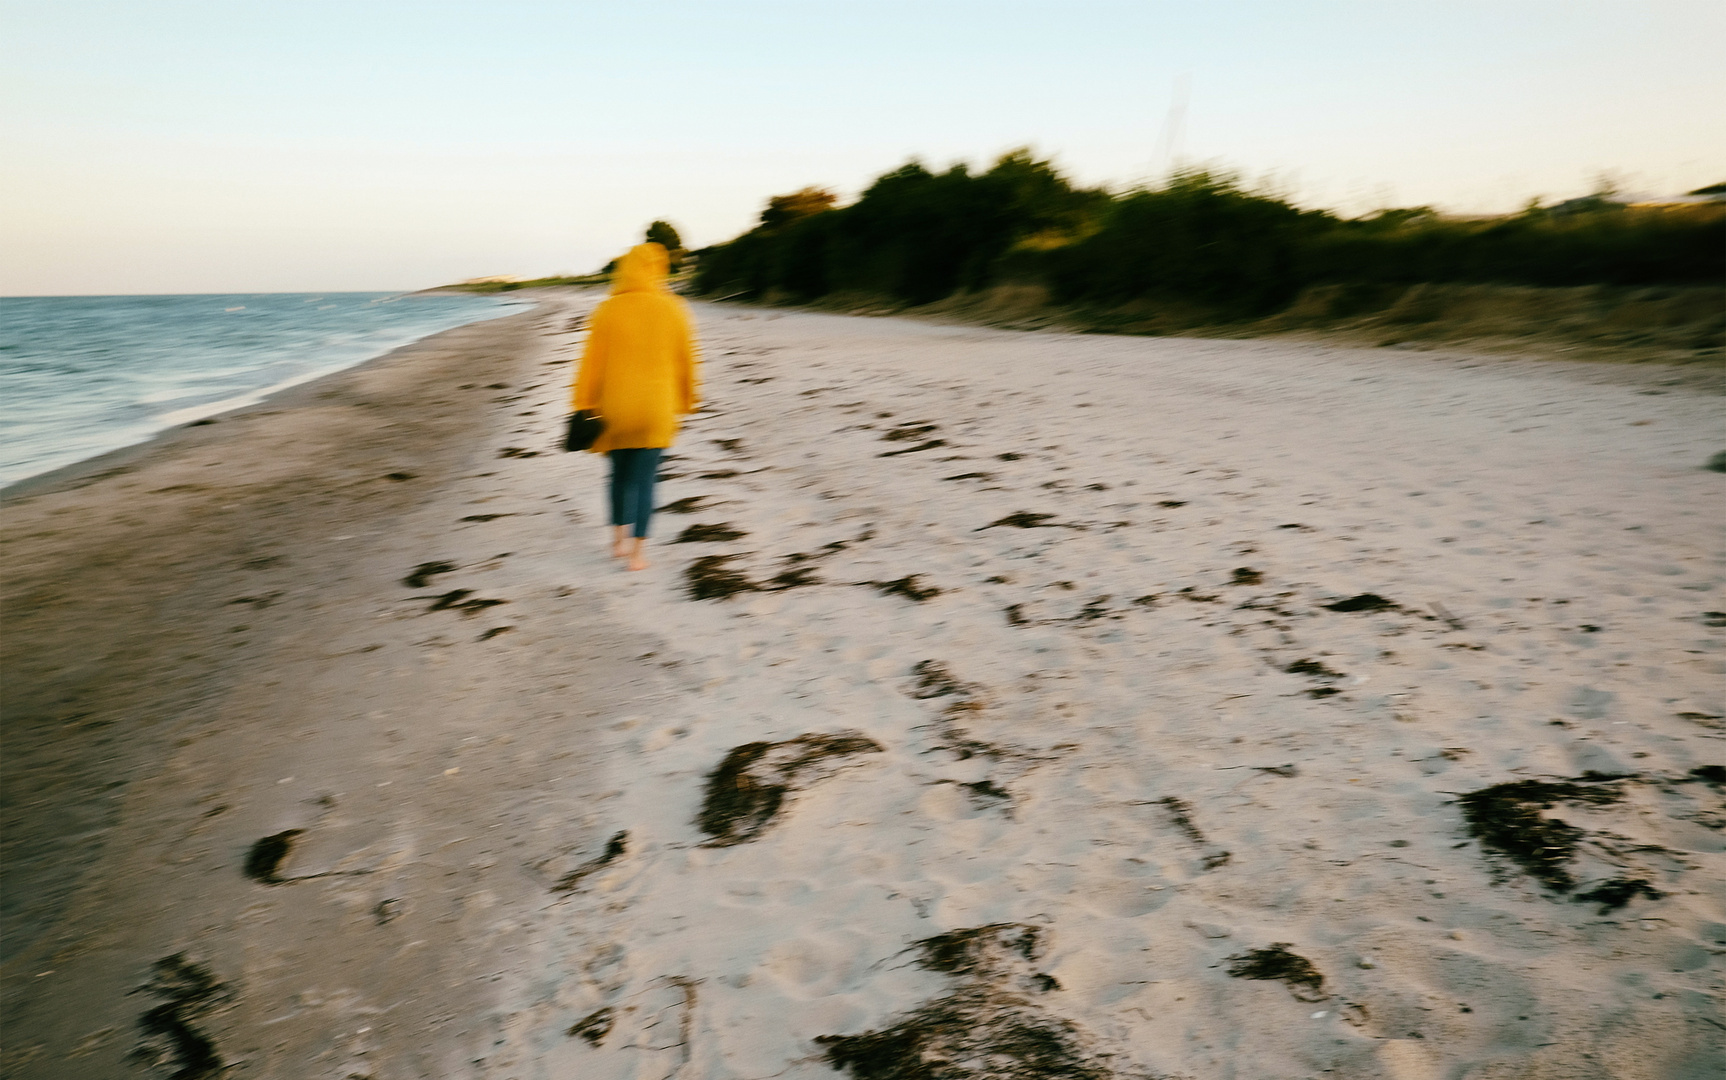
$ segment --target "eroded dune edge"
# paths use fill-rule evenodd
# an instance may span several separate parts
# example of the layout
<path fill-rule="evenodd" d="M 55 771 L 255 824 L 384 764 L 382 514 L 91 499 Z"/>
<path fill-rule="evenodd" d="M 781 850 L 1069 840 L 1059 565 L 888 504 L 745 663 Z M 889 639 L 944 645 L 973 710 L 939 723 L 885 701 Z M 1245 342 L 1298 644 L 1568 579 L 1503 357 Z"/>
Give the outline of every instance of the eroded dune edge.
<path fill-rule="evenodd" d="M 695 1077 L 1706 1077 L 1726 1065 L 1720 958 L 1726 943 L 1718 513 L 1718 399 L 1649 365 L 1631 371 L 1274 342 L 1084 337 L 698 305 L 710 398 L 667 461 L 651 572 L 624 575 L 603 554 L 597 460 L 550 450 L 589 293 L 566 293 L 528 314 L 458 329 L 151 449 L 118 473 L 7 506 L 9 859 L 37 888 L 8 894 L 7 1063 L 28 1077 L 120 1074 L 298 1076 Z"/>

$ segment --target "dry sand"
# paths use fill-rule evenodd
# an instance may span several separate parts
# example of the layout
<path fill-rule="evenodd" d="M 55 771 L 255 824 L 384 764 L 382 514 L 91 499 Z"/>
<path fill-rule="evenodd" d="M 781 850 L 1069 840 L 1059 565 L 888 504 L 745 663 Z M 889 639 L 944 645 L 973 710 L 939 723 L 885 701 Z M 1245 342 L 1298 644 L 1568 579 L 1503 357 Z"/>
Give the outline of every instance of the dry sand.
<path fill-rule="evenodd" d="M 604 557 L 598 459 L 551 453 L 586 293 L 562 293 L 534 313 L 468 326 L 9 499 L 4 522 L 7 611 L 5 1060 L 9 1077 L 195 1074 L 200 1059 L 249 1077 L 783 1078 L 978 1077 L 1704 1078 L 1726 1071 L 1726 815 L 1719 475 L 1698 468 L 1722 443 L 1718 392 L 1690 373 L 1256 341 L 1106 338 L 699 305 L 710 399 L 668 460 L 652 571 L 627 575 Z M 1490 845 L 1558 844 L 1524 867 L 1471 833 L 1468 806 Z M 669 544 L 694 524 L 725 537 Z"/>

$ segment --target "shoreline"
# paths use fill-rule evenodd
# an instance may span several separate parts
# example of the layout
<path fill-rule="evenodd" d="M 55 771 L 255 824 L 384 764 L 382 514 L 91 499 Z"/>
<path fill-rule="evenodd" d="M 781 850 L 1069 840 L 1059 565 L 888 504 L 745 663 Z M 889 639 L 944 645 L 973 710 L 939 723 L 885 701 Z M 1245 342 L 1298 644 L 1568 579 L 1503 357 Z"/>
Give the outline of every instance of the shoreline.
<path fill-rule="evenodd" d="M 4 964 L 8 1073 L 44 1079 L 120 1072 L 135 1047 L 175 1058 L 138 1020 L 163 1007 L 223 1061 L 254 1076 L 617 1078 L 647 1074 L 833 1080 L 831 1048 L 872 1037 L 943 1052 L 942 1003 L 958 1002 L 979 1041 L 1034 1034 L 1095 1075 L 1322 1072 L 1356 1080 L 1592 1070 L 1645 1080 L 1726 1062 L 1717 1026 L 1726 849 L 1704 766 L 1720 754 L 1720 574 L 1710 559 L 1714 399 L 1668 372 L 1271 341 L 1079 336 L 698 303 L 708 400 L 668 455 L 648 573 L 620 573 L 604 554 L 599 459 L 553 452 L 580 316 L 599 295 L 572 291 L 521 315 L 459 327 L 167 441 L 153 453 L 9 506 L 0 553 L 9 569 L 7 865 L 43 894 L 6 917 L 41 934 Z M 1590 785 L 1613 798 L 1547 808 L 1584 835 L 1565 867 L 1582 894 L 1615 877 L 1647 880 L 1615 910 L 1572 901 L 1471 835 L 1457 796 L 1524 779 Z M 715 801 L 712 776 L 756 762 L 780 795 L 740 814 Z M 1318 982 L 1232 975 L 1241 958 L 1285 943 Z"/>
<path fill-rule="evenodd" d="M 76 1076 L 120 1071 L 139 1044 L 151 971 L 184 954 L 240 993 L 251 1010 L 279 1008 L 258 952 L 311 950 L 281 993 L 318 993 L 330 927 L 317 887 L 245 873 L 259 838 L 308 829 L 312 835 L 281 863 L 292 873 L 383 890 L 358 912 L 362 926 L 394 925 L 386 938 L 364 933 L 343 961 L 367 955 L 382 1006 L 403 1025 L 379 1050 L 442 1075 L 468 1051 L 463 1038 L 417 1045 L 454 998 L 441 988 L 507 947 L 478 911 L 451 924 L 447 904 L 524 887 L 506 867 L 495 882 L 447 880 L 435 853 L 467 832 L 512 845 L 549 813 L 570 837 L 583 836 L 579 804 L 603 764 L 560 745 L 618 696 L 605 683 L 635 639 L 594 622 L 571 634 L 481 638 L 505 622 L 477 621 L 469 609 L 427 612 L 426 589 L 402 586 L 417 564 L 456 557 L 455 582 L 508 583 L 514 575 L 477 527 L 456 520 L 511 488 L 512 476 L 551 457 L 548 434 L 560 417 L 570 337 L 563 323 L 587 298 L 551 295 L 530 311 L 452 328 L 227 415 L 218 424 L 176 429 L 10 500 L 0 533 L 7 584 L 4 834 L 7 872 L 4 983 L 7 1075 Z M 225 1061 L 311 1060 L 341 1026 L 336 1013 L 313 1009 L 298 1023 L 245 1022 L 245 1039 L 216 1035 Z M 475 778 L 495 758 L 530 788 L 494 783 L 475 796 L 438 765 L 428 791 L 422 763 L 457 750 Z M 580 700 L 547 710 L 539 689 L 552 673 L 588 686 Z M 582 512 L 557 510 L 531 523 L 554 550 Z M 540 616 L 569 601 L 525 588 L 505 613 Z M 450 948 L 418 955 L 400 935 L 434 928 Z M 520 713 L 502 742 L 484 716 Z M 489 681 L 447 659 L 477 652 Z M 551 410 L 523 427 L 524 398 Z M 500 444 L 533 445 L 499 461 Z M 525 812 L 518 825 L 489 832 L 487 827 Z"/>
<path fill-rule="evenodd" d="M 221 401 L 189 407 L 167 415 L 198 414 L 166 425 L 147 437 L 120 447 L 71 462 L 0 486 L 0 503 L 54 489 L 59 483 L 75 481 L 106 468 L 126 465 L 147 449 L 182 429 L 265 406 L 298 388 L 338 374 L 384 360 L 395 352 L 411 347 L 443 331 L 433 332 L 344 366 L 308 375 L 236 396 L 253 399 L 243 404 L 227 406 Z M 507 311 L 460 325 L 465 326 L 511 316 Z"/>

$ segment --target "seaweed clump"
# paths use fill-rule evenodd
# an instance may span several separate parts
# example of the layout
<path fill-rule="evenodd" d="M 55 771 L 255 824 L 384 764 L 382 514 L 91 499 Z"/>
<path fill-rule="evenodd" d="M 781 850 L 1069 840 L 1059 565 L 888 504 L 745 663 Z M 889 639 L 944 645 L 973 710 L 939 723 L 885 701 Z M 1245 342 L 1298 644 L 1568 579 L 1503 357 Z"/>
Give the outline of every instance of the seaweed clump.
<path fill-rule="evenodd" d="M 1078 1026 L 1033 1004 L 1031 995 L 1059 989 L 1058 980 L 1043 974 L 1019 974 L 1038 954 L 1038 927 L 1005 923 L 957 930 L 917 942 L 923 967 L 956 977 L 961 983 L 953 992 L 920 1005 L 883 1029 L 858 1034 L 817 1036 L 827 1063 L 859 1080 L 1077 1080 L 1109 1080 L 1113 1075 L 1100 1055 L 1088 1049 Z"/>
<path fill-rule="evenodd" d="M 920 575 L 910 575 L 905 577 L 889 581 L 868 582 L 885 595 L 897 595 L 902 596 L 914 602 L 923 602 L 941 594 L 941 590 L 936 586 L 919 584 Z"/>
<path fill-rule="evenodd" d="M 1009 755 L 1002 748 L 971 737 L 960 725 L 961 719 L 983 709 L 982 688 L 959 679 L 939 661 L 923 660 L 910 670 L 916 681 L 909 695 L 920 700 L 951 696 L 959 699 L 942 710 L 936 726 L 942 740 L 938 748 L 951 751 L 962 761 L 978 755 L 998 758 Z"/>
<path fill-rule="evenodd" d="M 161 1003 L 144 1012 L 138 1021 L 144 1040 L 130 1055 L 135 1061 L 154 1066 L 173 1065 L 172 1080 L 207 1080 L 221 1075 L 227 1068 L 210 1036 L 194 1026 L 193 1021 L 213 1008 L 232 999 L 232 992 L 205 967 L 187 959 L 184 954 L 176 954 L 157 961 L 152 967 L 152 979 L 139 990 L 162 999 Z"/>
<path fill-rule="evenodd" d="M 627 852 L 628 831 L 619 831 L 611 837 L 602 853 L 566 874 L 550 887 L 553 892 L 565 892 L 574 891 L 584 879 L 618 859 Z"/>
<path fill-rule="evenodd" d="M 1075 1024 L 1021 1002 L 1001 1002 L 980 991 L 963 990 L 924 1004 L 883 1029 L 855 1035 L 816 1036 L 827 1063 L 859 1080 L 1041 1080 L 1058 1077 L 1068 1080 L 1107 1080 L 1111 1072 L 1084 1052 Z"/>
<path fill-rule="evenodd" d="M 1717 786 L 1726 786 L 1726 766 L 1720 765 L 1703 765 L 1691 769 L 1689 774 L 1692 778 Z"/>
<path fill-rule="evenodd" d="M 467 589 L 456 589 L 437 597 L 427 611 L 432 612 L 448 610 L 458 611 L 465 618 L 491 607 L 506 604 L 506 600 L 491 598 L 471 598 L 473 590 Z"/>
<path fill-rule="evenodd" d="M 1177 796 L 1170 795 L 1156 800 L 1165 810 L 1171 822 L 1194 846 L 1212 849 L 1202 858 L 1205 870 L 1215 869 L 1227 864 L 1232 856 L 1230 852 L 1209 843 L 1192 818 L 1193 809 L 1189 803 Z"/>
<path fill-rule="evenodd" d="M 944 439 L 932 439 L 913 446 L 890 451 L 876 455 L 880 457 L 901 456 L 943 447 L 949 445 Z"/>
<path fill-rule="evenodd" d="M 1560 802 L 1599 806 L 1621 800 L 1618 789 L 1574 783 L 1525 780 L 1498 784 L 1462 795 L 1459 800 L 1468 834 L 1479 841 L 1482 848 L 1508 858 L 1553 891 L 1568 892 L 1577 882 L 1567 867 L 1585 830 L 1540 813 Z"/>
<path fill-rule="evenodd" d="M 695 560 L 685 571 L 689 597 L 693 600 L 724 599 L 741 592 L 760 591 L 760 586 L 726 564 L 739 556 L 732 554 L 704 556 Z"/>
<path fill-rule="evenodd" d="M 938 425 L 930 424 L 902 424 L 882 435 L 882 441 L 910 441 L 923 438 L 938 429 Z"/>
<path fill-rule="evenodd" d="M 947 974 L 973 977 L 997 974 L 1001 958 L 1017 955 L 1026 961 L 1034 961 L 1038 954 L 1040 929 L 1035 926 L 1017 923 L 996 923 L 957 930 L 919 940 L 914 944 L 923 952 L 918 962 L 921 967 Z"/>
<path fill-rule="evenodd" d="M 1304 659 L 1293 662 L 1284 668 L 1286 673 L 1305 675 L 1317 678 L 1335 679 L 1343 677 L 1343 673 L 1338 672 L 1328 668 L 1322 662 L 1309 659 Z"/>
<path fill-rule="evenodd" d="M 603 1007 L 580 1020 L 568 1029 L 567 1034 L 571 1037 L 580 1037 L 593 1046 L 599 1046 L 612 1029 L 615 1019 L 613 1010 L 608 1007 Z"/>
<path fill-rule="evenodd" d="M 1399 604 L 1375 593 L 1364 593 L 1321 606 L 1327 610 L 1342 613 L 1393 611 L 1401 609 Z"/>
<path fill-rule="evenodd" d="M 922 660 L 912 668 L 911 674 L 918 679 L 910 695 L 914 698 L 924 700 L 937 697 L 954 695 L 968 696 L 975 690 L 972 686 L 960 680 L 940 662 L 935 660 Z"/>
<path fill-rule="evenodd" d="M 1229 974 L 1239 979 L 1283 981 L 1298 1000 L 1313 1002 L 1323 999 L 1323 976 L 1310 961 L 1292 952 L 1292 943 L 1278 942 L 1266 947 L 1229 957 Z"/>
<path fill-rule="evenodd" d="M 1020 511 L 1005 516 L 974 531 L 981 531 L 997 527 L 1012 527 L 1024 529 L 1048 527 L 1058 527 L 1059 523 L 1052 521 L 1055 515 L 1048 513 L 1039 513 Z"/>
<path fill-rule="evenodd" d="M 864 753 L 882 752 L 884 747 L 857 732 L 824 735 L 808 734 L 782 742 L 752 742 L 733 748 L 707 777 L 701 810 L 696 819 L 697 826 L 712 838 L 703 846 L 720 847 L 736 845 L 757 839 L 769 828 L 790 792 L 835 772 L 834 760 Z"/>
<path fill-rule="evenodd" d="M 781 571 L 770 580 L 768 588 L 773 591 L 779 591 L 822 583 L 815 575 L 816 571 L 814 567 L 806 566 L 795 566 Z"/>
<path fill-rule="evenodd" d="M 1575 903 L 1599 903 L 1598 913 L 1603 915 L 1624 908 L 1639 894 L 1653 901 L 1663 898 L 1666 894 L 1655 888 L 1647 879 L 1619 877 L 1605 882 L 1591 890 L 1575 895 Z"/>
<path fill-rule="evenodd" d="M 704 523 L 697 523 L 689 526 L 671 542 L 676 543 L 693 543 L 726 542 L 743 538 L 747 533 L 727 523 L 708 524 Z"/>
<path fill-rule="evenodd" d="M 257 840 L 249 850 L 244 869 L 246 876 L 262 884 L 273 885 L 284 883 L 285 879 L 279 876 L 280 867 L 290 853 L 294 839 L 304 832 L 300 829 L 290 829 Z"/>
<path fill-rule="evenodd" d="M 447 561 L 434 561 L 420 564 L 402 581 L 403 585 L 415 589 L 428 587 L 431 576 L 450 573 L 457 569 L 456 565 Z"/>
<path fill-rule="evenodd" d="M 655 512 L 681 514 L 694 513 L 704 509 L 708 500 L 708 496 L 691 496 L 657 507 Z"/>

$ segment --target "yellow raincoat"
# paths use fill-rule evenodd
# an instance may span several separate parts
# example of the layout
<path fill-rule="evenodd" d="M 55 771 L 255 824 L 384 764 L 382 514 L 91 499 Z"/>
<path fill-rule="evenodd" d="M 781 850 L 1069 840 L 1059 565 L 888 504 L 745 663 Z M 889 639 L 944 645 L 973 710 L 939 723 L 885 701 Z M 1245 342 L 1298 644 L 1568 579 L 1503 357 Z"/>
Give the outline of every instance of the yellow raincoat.
<path fill-rule="evenodd" d="M 664 246 L 647 242 L 628 251 L 614 268 L 611 295 L 595 309 L 590 319 L 587 343 L 573 387 L 573 408 L 596 411 L 605 421 L 604 431 L 590 449 L 595 452 L 632 448 L 662 448 L 670 445 L 678 430 L 678 415 L 691 413 L 699 402 L 697 358 L 690 319 L 681 301 L 663 288 L 669 261 Z"/>

